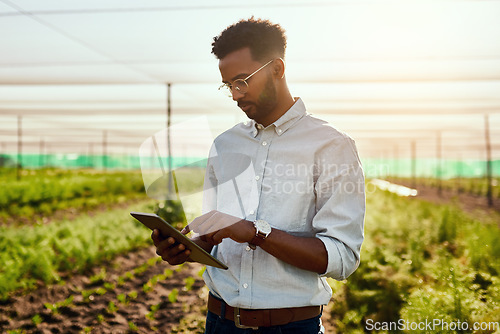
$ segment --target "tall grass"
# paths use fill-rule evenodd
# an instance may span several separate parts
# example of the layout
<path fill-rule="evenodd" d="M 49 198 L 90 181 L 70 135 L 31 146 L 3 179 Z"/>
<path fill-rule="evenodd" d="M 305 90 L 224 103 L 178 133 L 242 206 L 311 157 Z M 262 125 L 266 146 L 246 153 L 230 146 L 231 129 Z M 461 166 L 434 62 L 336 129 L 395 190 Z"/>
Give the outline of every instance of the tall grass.
<path fill-rule="evenodd" d="M 58 281 L 60 272 L 76 271 L 81 272 L 90 267 L 121 253 L 146 245 L 150 243 L 150 233 L 143 225 L 137 222 L 129 215 L 129 211 L 152 211 L 153 201 L 134 205 L 126 209 L 118 209 L 98 214 L 92 217 L 83 215 L 71 221 L 67 220 L 44 225 L 13 227 L 0 226 L 0 300 L 8 297 L 9 292 L 19 289 L 35 287 L 38 282 L 51 283 Z"/>
<path fill-rule="evenodd" d="M 500 320 L 500 280 L 498 276 L 500 269 L 500 231 L 498 227 L 499 216 L 474 218 L 452 205 L 438 205 L 413 198 L 403 198 L 381 191 L 368 195 L 364 245 L 362 249 L 360 268 L 345 282 L 331 282 L 335 292 L 334 298 L 333 315 L 337 321 L 338 331 L 342 333 L 363 333 L 368 320 L 380 322 L 396 322 L 400 319 L 412 322 L 439 319 L 446 321 L 458 320 L 467 322 L 496 321 Z"/>
<path fill-rule="evenodd" d="M 67 170 L 46 169 L 42 170 L 24 170 L 22 179 L 18 180 L 6 171 L 0 172 L 0 179 L 3 187 L 0 196 L 0 223 L 4 220 L 12 221 L 16 218 L 25 218 L 18 221 L 33 221 L 33 215 L 39 215 L 49 216 L 58 210 L 71 208 L 77 210 L 94 208 L 102 204 L 110 204 L 124 202 L 133 198 L 145 197 L 144 185 L 140 172 L 127 172 L 117 171 L 107 172 L 88 170 Z"/>

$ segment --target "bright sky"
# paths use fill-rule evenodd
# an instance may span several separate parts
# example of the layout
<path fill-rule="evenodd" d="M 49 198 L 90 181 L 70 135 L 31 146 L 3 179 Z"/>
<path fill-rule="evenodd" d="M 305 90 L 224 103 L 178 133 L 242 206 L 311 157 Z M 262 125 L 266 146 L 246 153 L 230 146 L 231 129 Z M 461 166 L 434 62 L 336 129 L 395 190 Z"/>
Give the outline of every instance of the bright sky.
<path fill-rule="evenodd" d="M 443 155 L 448 158 L 467 157 L 484 159 L 484 115 L 489 114 L 494 157 L 500 157 L 500 0 L 396 0 L 279 1 L 273 0 L 237 3 L 233 1 L 108 1 L 0 0 L 0 152 L 16 152 L 17 115 L 22 115 L 24 150 L 38 152 L 42 139 L 47 151 L 81 153 L 100 150 L 104 129 L 109 141 L 109 151 L 136 154 L 143 140 L 165 127 L 166 92 L 165 83 L 171 82 L 173 122 L 179 122 L 201 115 L 207 115 L 214 135 L 246 118 L 233 101 L 216 91 L 221 82 L 216 60 L 210 53 L 212 38 L 228 25 L 253 15 L 281 24 L 288 31 L 287 76 L 293 94 L 303 98 L 309 111 L 332 122 L 335 126 L 353 136 L 363 157 L 390 157 L 398 153 L 400 157 L 409 157 L 410 142 L 416 141 L 420 156 L 435 157 L 437 133 L 442 135 Z"/>

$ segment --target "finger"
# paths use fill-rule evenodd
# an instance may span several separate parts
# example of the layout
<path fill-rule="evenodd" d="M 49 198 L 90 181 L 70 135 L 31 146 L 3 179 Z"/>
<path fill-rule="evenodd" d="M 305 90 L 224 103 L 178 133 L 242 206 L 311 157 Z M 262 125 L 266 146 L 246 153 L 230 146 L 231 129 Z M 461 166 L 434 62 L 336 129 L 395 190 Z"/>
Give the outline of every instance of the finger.
<path fill-rule="evenodd" d="M 188 228 L 191 231 L 196 231 L 200 225 L 201 225 L 209 218 L 217 213 L 217 211 L 213 210 L 196 218 L 189 224 L 184 228 Z"/>
<path fill-rule="evenodd" d="M 178 244 L 166 249 L 161 255 L 162 259 L 170 263 L 171 264 L 177 264 L 183 262 L 187 261 L 185 260 L 189 257 L 190 251 L 190 250 L 186 248 L 183 244 Z"/>
<path fill-rule="evenodd" d="M 158 229 L 154 229 L 151 235 L 151 237 L 156 247 L 160 242 L 164 240 L 161 236 L 160 231 Z"/>
<path fill-rule="evenodd" d="M 225 228 L 214 233 L 213 234 L 211 238 L 214 245 L 220 244 L 221 243 L 223 239 L 228 237 L 227 231 Z"/>
<path fill-rule="evenodd" d="M 207 239 L 207 235 L 202 235 L 198 236 L 199 239 L 205 242 L 209 242 L 208 237 Z"/>
<path fill-rule="evenodd" d="M 237 217 L 231 216 L 220 212 L 216 212 L 204 221 L 198 224 L 194 232 L 201 235 L 206 234 L 210 234 L 229 226 L 241 220 L 242 219 Z"/>
<path fill-rule="evenodd" d="M 214 241 L 213 241 L 212 237 L 215 232 L 213 233 L 207 234 L 199 236 L 199 239 L 213 246 L 215 245 Z"/>
<path fill-rule="evenodd" d="M 177 265 L 185 262 L 189 259 L 189 255 L 191 254 L 189 250 L 185 250 L 187 251 L 184 251 L 175 256 L 168 258 L 162 258 L 166 261 L 171 265 Z"/>
<path fill-rule="evenodd" d="M 221 229 L 222 228 L 226 227 L 224 223 L 221 219 L 221 215 L 220 213 L 216 213 L 210 217 L 198 227 L 198 231 L 196 231 L 197 233 L 202 234 L 211 234 Z"/>
<path fill-rule="evenodd" d="M 159 242 L 156 246 L 157 250 L 156 251 L 157 254 L 161 256 L 166 250 L 174 246 L 175 246 L 176 242 L 174 238 L 170 237 L 166 239 Z"/>
<path fill-rule="evenodd" d="M 185 235 L 189 233 L 191 230 L 189 226 L 189 225 L 185 226 L 181 231 L 181 233 Z"/>

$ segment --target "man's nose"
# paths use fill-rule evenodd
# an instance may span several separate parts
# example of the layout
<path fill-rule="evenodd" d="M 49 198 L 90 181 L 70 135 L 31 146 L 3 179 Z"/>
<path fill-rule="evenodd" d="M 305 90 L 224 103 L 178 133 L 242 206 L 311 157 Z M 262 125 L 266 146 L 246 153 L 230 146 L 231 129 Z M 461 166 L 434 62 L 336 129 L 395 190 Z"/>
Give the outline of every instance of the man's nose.
<path fill-rule="evenodd" d="M 237 102 L 240 99 L 246 94 L 242 93 L 241 92 L 241 91 L 234 89 L 232 89 L 232 97 L 233 101 Z"/>

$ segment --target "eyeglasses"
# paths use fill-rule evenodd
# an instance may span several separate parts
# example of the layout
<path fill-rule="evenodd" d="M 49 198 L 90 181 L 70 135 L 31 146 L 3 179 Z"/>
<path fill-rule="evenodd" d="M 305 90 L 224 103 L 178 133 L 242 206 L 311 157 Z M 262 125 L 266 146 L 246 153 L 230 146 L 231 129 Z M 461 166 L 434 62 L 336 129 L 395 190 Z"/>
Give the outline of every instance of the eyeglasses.
<path fill-rule="evenodd" d="M 247 80 L 249 79 L 258 72 L 275 60 L 273 59 L 268 62 L 252 73 L 245 78 L 243 79 L 238 79 L 234 80 L 232 84 L 230 83 L 226 83 L 222 84 L 219 88 L 219 90 L 222 90 L 227 93 L 228 93 L 229 98 L 233 96 L 233 91 L 237 91 L 241 94 L 243 94 L 247 93 L 248 89 L 248 85 Z"/>

